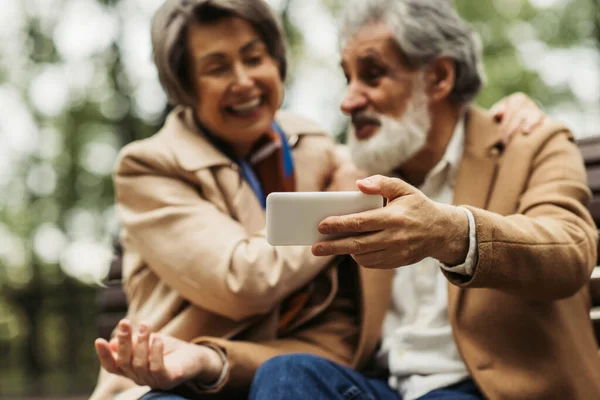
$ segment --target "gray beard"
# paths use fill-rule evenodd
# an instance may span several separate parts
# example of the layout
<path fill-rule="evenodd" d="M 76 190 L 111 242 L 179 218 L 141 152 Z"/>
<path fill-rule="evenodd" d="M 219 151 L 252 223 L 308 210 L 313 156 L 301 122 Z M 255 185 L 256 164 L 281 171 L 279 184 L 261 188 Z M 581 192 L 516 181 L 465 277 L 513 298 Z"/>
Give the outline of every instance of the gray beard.
<path fill-rule="evenodd" d="M 380 115 L 381 127 L 373 136 L 365 140 L 357 140 L 353 126 L 350 127 L 348 138 L 348 146 L 353 161 L 358 168 L 371 175 L 375 174 L 390 175 L 392 171 L 408 160 L 424 146 L 429 131 L 431 127 L 431 117 L 428 110 L 428 99 L 423 85 L 416 85 L 406 110 L 400 119 L 396 119 Z"/>

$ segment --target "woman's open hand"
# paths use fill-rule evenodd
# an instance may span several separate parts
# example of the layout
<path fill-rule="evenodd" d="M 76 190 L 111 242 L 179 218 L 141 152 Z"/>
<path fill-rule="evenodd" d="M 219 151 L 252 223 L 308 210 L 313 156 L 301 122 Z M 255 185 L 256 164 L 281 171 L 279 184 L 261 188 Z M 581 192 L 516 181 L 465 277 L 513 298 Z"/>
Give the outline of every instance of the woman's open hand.
<path fill-rule="evenodd" d="M 129 378 L 139 385 L 147 385 L 154 389 L 169 390 L 193 378 L 209 384 L 217 380 L 223 368 L 223 361 L 218 353 L 209 347 L 189 343 L 164 334 L 156 333 L 151 333 L 146 324 L 140 324 L 137 332 L 134 335 L 131 324 L 126 320 L 121 320 L 118 325 L 116 337 L 109 342 L 103 339 L 96 339 L 95 344 L 96 351 L 102 366 L 109 372 Z"/>

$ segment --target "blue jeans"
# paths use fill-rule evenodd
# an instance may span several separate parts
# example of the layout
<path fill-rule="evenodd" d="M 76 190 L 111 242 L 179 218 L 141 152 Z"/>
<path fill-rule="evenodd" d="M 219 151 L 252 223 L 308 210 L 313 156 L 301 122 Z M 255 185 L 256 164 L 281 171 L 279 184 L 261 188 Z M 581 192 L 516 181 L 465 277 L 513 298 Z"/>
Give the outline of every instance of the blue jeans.
<path fill-rule="evenodd" d="M 389 387 L 386 379 L 366 377 L 360 373 L 317 356 L 305 354 L 290 354 L 276 357 L 269 360 L 259 368 L 252 383 L 249 400 L 302 400 L 306 399 L 321 400 L 402 400 L 398 392 Z M 479 400 L 484 398 L 470 378 L 455 385 L 432 391 L 421 397 L 422 400 Z"/>

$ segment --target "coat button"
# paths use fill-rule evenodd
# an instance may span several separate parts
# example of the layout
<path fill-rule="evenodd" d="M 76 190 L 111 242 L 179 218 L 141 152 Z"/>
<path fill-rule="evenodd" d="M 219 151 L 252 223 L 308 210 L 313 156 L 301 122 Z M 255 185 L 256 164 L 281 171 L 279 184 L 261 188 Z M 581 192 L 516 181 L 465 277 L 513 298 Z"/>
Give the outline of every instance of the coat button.
<path fill-rule="evenodd" d="M 230 163 L 232 164 L 230 166 L 233 171 L 238 172 L 239 172 L 239 168 L 238 164 L 234 163 Z"/>

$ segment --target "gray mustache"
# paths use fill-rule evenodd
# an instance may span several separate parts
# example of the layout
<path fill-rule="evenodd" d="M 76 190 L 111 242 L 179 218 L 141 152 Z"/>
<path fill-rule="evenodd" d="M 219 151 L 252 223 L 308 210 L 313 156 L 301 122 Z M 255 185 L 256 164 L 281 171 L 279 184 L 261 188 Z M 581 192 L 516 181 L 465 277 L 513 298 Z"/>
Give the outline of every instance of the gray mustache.
<path fill-rule="evenodd" d="M 370 124 L 374 124 L 381 125 L 381 121 L 379 116 L 375 113 L 370 112 L 366 111 L 362 111 L 356 113 L 352 115 L 352 124 L 355 126 Z"/>

